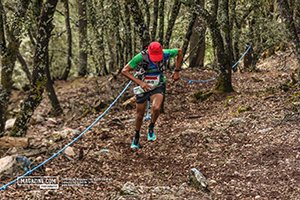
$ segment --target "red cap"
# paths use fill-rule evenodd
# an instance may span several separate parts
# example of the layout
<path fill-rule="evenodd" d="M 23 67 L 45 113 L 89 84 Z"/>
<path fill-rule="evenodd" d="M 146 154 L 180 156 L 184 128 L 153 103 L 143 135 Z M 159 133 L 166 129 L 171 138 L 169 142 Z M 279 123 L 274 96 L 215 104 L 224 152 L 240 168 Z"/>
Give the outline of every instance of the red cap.
<path fill-rule="evenodd" d="M 158 42 L 152 42 L 148 47 L 148 53 L 151 61 L 154 62 L 158 62 L 162 60 L 163 58 L 163 52 L 161 44 Z"/>

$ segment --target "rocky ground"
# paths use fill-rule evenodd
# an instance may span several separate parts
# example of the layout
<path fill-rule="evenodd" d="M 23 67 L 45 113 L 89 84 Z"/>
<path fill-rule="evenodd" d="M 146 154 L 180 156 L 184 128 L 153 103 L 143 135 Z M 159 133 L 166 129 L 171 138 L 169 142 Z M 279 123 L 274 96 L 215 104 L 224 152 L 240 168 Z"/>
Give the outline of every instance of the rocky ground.
<path fill-rule="evenodd" d="M 165 113 L 161 115 L 156 127 L 157 140 L 153 142 L 146 142 L 146 122 L 143 128 L 141 142 L 143 149 L 136 151 L 131 150 L 130 145 L 134 128 L 134 107 L 122 105 L 132 94 L 130 89 L 105 117 L 63 154 L 55 158 L 33 174 L 35 176 L 55 176 L 62 182 L 58 190 L 43 190 L 36 186 L 26 186 L 18 187 L 14 184 L 0 194 L 1 199 L 142 199 L 282 199 L 293 200 L 300 199 L 300 93 L 299 86 L 289 84 L 294 64 L 293 56 L 285 58 L 285 54 L 272 57 L 260 64 L 257 72 L 233 73 L 233 83 L 235 92 L 226 95 L 214 94 L 204 101 L 196 101 L 192 95 L 197 91 L 209 91 L 215 82 L 188 85 L 184 80 L 174 84 L 170 82 L 168 86 Z M 97 118 L 125 85 L 126 81 L 121 77 L 111 78 L 88 78 L 56 83 L 57 92 L 64 111 L 63 115 L 57 117 L 51 116 L 51 106 L 46 98 L 36 111 L 30 125 L 27 136 L 31 139 L 27 150 L 15 149 L 2 150 L 1 157 L 18 154 L 25 155 L 33 161 L 32 167 L 52 155 L 75 137 Z M 209 79 L 216 74 L 209 70 L 183 70 L 182 76 L 194 79 Z M 191 168 L 197 168 L 207 178 L 208 186 L 206 190 L 191 180 Z M 6 183 L 18 174 L 24 173 L 19 167 L 1 177 L 1 184 Z M 73 180 L 90 180 L 86 185 L 75 186 L 64 185 L 63 181 L 69 178 Z M 14 93 L 14 101 L 18 101 L 23 94 Z"/>

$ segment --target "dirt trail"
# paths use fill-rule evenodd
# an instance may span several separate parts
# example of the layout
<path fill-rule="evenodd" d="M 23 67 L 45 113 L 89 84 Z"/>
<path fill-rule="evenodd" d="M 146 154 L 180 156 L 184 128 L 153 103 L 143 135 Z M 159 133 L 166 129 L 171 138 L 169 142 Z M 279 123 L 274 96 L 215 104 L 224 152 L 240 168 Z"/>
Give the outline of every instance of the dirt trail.
<path fill-rule="evenodd" d="M 214 95 L 204 102 L 196 101 L 192 98 L 192 94 L 198 90 L 206 91 L 213 87 L 214 82 L 190 85 L 183 81 L 168 86 L 165 114 L 161 115 L 156 128 L 158 139 L 154 142 L 147 142 L 145 133 L 148 123 L 144 124 L 141 141 L 143 148 L 138 151 L 131 151 L 130 144 L 133 134 L 134 108 L 124 108 L 119 104 L 89 132 L 73 146 L 76 153 L 83 151 L 83 158 L 71 160 L 64 156 L 60 156 L 47 164 L 45 173 L 39 173 L 35 175 L 59 176 L 63 178 L 97 178 L 97 182 L 85 187 L 61 187 L 55 191 L 46 191 L 37 189 L 15 188 L 15 186 L 0 194 L 1 197 L 21 199 L 156 199 L 300 199 L 300 142 L 299 138 L 300 130 L 299 122 L 300 118 L 299 109 L 292 104 L 300 101 L 298 87 L 284 91 L 283 86 L 289 79 L 288 68 L 281 69 L 272 62 L 260 66 L 260 72 L 244 73 L 234 73 L 233 78 L 235 92 L 227 95 Z M 90 109 L 89 105 L 94 105 L 99 103 L 98 99 L 110 100 L 109 95 L 114 94 L 121 89 L 120 84 L 123 80 L 109 86 L 101 85 L 101 80 L 91 79 L 84 80 L 80 79 L 70 83 L 58 83 L 58 94 L 64 108 L 66 115 L 56 119 L 57 123 L 51 127 L 48 123 L 32 124 L 29 131 L 29 136 L 37 136 L 41 138 L 48 136 L 55 130 L 60 130 L 64 127 L 70 127 L 81 131 L 100 114 Z M 188 173 L 193 166 L 197 168 L 208 178 L 210 193 L 204 192 L 188 185 Z M 207 79 L 215 76 L 213 72 L 197 70 L 185 70 L 182 75 L 186 77 L 198 79 Z M 120 195 L 120 190 L 126 182 L 134 183 L 137 189 L 137 194 L 132 196 Z M 46 99 L 35 113 L 47 113 L 50 109 L 49 104 Z M 62 147 L 69 141 L 64 140 L 56 143 L 56 147 L 53 151 Z M 49 152 L 41 157 L 48 158 L 54 152 Z M 130 96 L 131 91 L 126 94 L 122 101 Z M 109 89 L 113 90 L 111 94 L 105 91 Z"/>

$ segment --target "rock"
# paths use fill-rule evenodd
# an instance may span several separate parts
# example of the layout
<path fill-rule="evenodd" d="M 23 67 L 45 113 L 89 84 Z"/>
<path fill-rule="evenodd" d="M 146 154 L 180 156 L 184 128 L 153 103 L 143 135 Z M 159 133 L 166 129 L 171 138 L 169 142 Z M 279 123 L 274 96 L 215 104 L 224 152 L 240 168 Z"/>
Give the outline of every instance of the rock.
<path fill-rule="evenodd" d="M 184 183 L 179 186 L 176 194 L 179 196 L 180 196 L 185 192 L 187 185 L 188 184 Z"/>
<path fill-rule="evenodd" d="M 28 138 L 20 137 L 13 137 L 5 136 L 0 138 L 0 149 L 13 148 L 11 147 L 22 148 L 27 148 L 29 145 L 29 140 Z"/>
<path fill-rule="evenodd" d="M 213 185 L 217 184 L 217 181 L 212 179 L 209 179 L 208 181 L 209 185 Z"/>
<path fill-rule="evenodd" d="M 45 121 L 45 119 L 42 115 L 38 114 L 37 115 L 32 117 L 33 123 L 37 124 L 41 123 Z"/>
<path fill-rule="evenodd" d="M 50 136 L 51 140 L 53 140 L 55 142 L 61 141 L 63 138 L 62 134 L 58 133 L 60 132 L 55 132 Z"/>
<path fill-rule="evenodd" d="M 40 162 L 44 160 L 43 159 L 42 156 L 38 156 L 35 160 L 36 162 Z"/>
<path fill-rule="evenodd" d="M 258 133 L 263 134 L 264 134 L 274 129 L 271 127 L 270 128 L 262 129 L 258 131 Z"/>
<path fill-rule="evenodd" d="M 56 131 L 51 134 L 50 138 L 55 142 L 60 141 L 69 137 L 74 137 L 78 135 L 79 133 L 80 135 L 80 131 L 74 129 L 68 128 L 65 129 L 61 131 Z"/>
<path fill-rule="evenodd" d="M 14 126 L 16 119 L 17 118 L 13 118 L 8 120 L 7 120 L 5 124 L 5 130 L 9 130 L 10 129 Z"/>
<path fill-rule="evenodd" d="M 101 128 L 102 133 L 103 132 L 110 133 L 110 128 Z"/>
<path fill-rule="evenodd" d="M 76 153 L 74 151 L 72 147 L 67 147 L 64 151 L 65 154 L 70 157 L 75 157 Z"/>
<path fill-rule="evenodd" d="M 16 164 L 16 160 L 14 156 L 7 156 L 0 159 L 0 175 L 1 175 L 9 171 L 13 170 L 13 166 Z"/>
<path fill-rule="evenodd" d="M 190 181 L 191 185 L 197 188 L 201 189 L 208 190 L 208 183 L 206 178 L 200 171 L 195 168 L 192 168 L 190 172 Z"/>
<path fill-rule="evenodd" d="M 123 186 L 121 190 L 121 195 L 134 195 L 138 194 L 137 188 L 136 187 L 133 183 L 129 182 L 126 182 Z"/>
<path fill-rule="evenodd" d="M 104 160 L 108 160 L 106 159 L 113 160 L 118 160 L 122 159 L 122 154 L 119 153 L 119 152 L 112 150 L 106 149 L 102 149 L 99 151 L 97 151 L 93 153 L 94 155 L 98 156 L 99 159 Z"/>
<path fill-rule="evenodd" d="M 239 114 L 245 112 L 253 110 L 252 109 L 252 107 L 248 106 L 240 106 L 237 111 Z"/>
<path fill-rule="evenodd" d="M 100 153 L 109 153 L 109 149 L 102 149 L 101 148 Z"/>
<path fill-rule="evenodd" d="M 53 118 L 48 118 L 47 122 L 55 125 L 57 124 L 57 120 L 56 120 Z"/>
<path fill-rule="evenodd" d="M 45 168 L 45 172 L 48 173 L 48 172 L 52 172 L 52 168 Z"/>
<path fill-rule="evenodd" d="M 230 125 L 235 125 L 240 124 L 245 122 L 244 119 L 240 118 L 233 118 L 229 121 Z"/>
<path fill-rule="evenodd" d="M 55 119 L 51 118 L 48 118 L 46 122 L 46 126 L 51 127 L 55 127 L 58 123 Z"/>
<path fill-rule="evenodd" d="M 80 131 L 75 129 L 67 128 L 64 129 L 64 130 L 56 132 L 54 132 L 59 134 L 64 138 L 75 136 L 76 136 L 81 133 L 80 132 Z"/>

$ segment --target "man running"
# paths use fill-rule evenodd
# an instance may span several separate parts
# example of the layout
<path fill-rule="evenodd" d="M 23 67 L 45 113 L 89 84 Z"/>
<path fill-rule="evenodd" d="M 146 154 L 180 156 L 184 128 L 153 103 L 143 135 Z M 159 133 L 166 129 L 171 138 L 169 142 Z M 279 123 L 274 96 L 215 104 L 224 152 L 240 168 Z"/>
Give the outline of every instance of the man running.
<path fill-rule="evenodd" d="M 122 74 L 140 86 L 135 88 L 134 88 L 136 96 L 136 113 L 135 130 L 135 134 L 130 148 L 137 149 L 141 147 L 139 142 L 140 136 L 140 131 L 143 121 L 144 114 L 146 109 L 147 100 L 151 100 L 152 104 L 151 108 L 151 122 L 148 129 L 148 136 L 147 134 L 148 141 L 152 141 L 156 140 L 156 136 L 154 130 L 156 120 L 157 121 L 160 111 L 164 96 L 163 94 L 166 86 L 166 78 L 163 72 L 164 66 L 166 63 L 166 61 L 177 56 L 175 68 L 174 72 L 172 76 L 173 80 L 175 81 L 179 80 L 180 76 L 179 73 L 181 65 L 182 59 L 182 53 L 181 49 L 162 49 L 160 42 L 152 42 L 146 50 L 136 55 L 126 64 L 122 70 Z M 140 68 L 141 77 L 136 77 L 129 72 L 137 69 Z"/>

